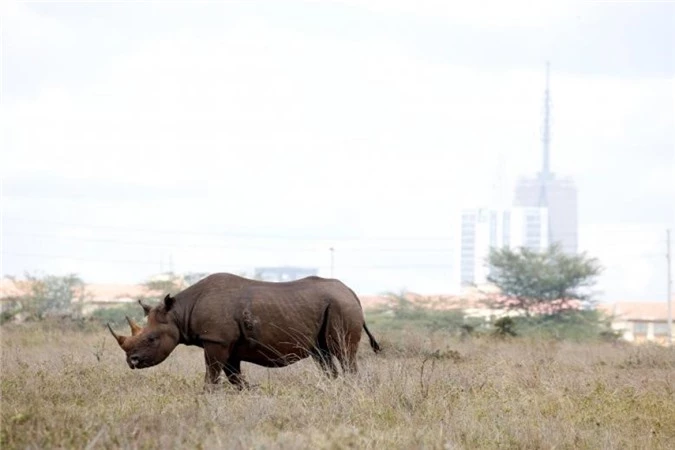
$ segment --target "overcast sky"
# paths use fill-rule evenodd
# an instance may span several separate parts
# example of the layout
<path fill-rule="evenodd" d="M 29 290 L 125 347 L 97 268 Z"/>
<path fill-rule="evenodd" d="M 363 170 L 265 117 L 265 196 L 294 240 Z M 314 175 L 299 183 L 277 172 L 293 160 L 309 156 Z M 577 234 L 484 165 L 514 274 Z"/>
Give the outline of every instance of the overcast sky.
<path fill-rule="evenodd" d="M 516 177 L 535 173 L 540 165 L 545 61 L 551 61 L 552 128 L 551 165 L 555 174 L 573 177 L 579 191 L 580 246 L 607 267 L 597 286 L 600 300 L 663 300 L 666 294 L 665 229 L 675 227 L 675 3 L 478 2 L 345 0 L 329 2 L 65 2 L 25 3 L 5 0 L 2 5 L 2 274 L 20 275 L 26 271 L 79 274 L 85 281 L 135 283 L 171 266 L 177 271 L 251 271 L 255 266 L 292 265 L 319 267 L 322 275 L 330 275 L 330 247 L 335 247 L 335 275 L 363 294 L 405 289 L 426 293 L 446 293 L 456 288 L 451 280 L 459 209 L 489 204 L 498 190 L 511 194 Z"/>

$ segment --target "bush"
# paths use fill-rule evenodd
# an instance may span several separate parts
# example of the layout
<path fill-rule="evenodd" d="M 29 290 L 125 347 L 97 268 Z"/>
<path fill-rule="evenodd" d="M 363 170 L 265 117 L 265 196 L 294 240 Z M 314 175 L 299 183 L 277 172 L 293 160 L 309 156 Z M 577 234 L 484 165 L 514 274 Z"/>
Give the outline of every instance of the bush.
<path fill-rule="evenodd" d="M 407 299 L 404 294 L 398 295 L 390 294 L 390 305 L 368 312 L 368 322 L 376 327 L 400 330 L 408 328 L 419 331 L 446 331 L 466 336 L 483 326 L 483 320 L 467 317 L 462 309 L 433 309 L 425 305 L 423 300 L 421 306 Z"/>
<path fill-rule="evenodd" d="M 103 324 L 109 323 L 112 327 L 119 326 L 128 326 L 125 317 L 126 316 L 140 323 L 144 317 L 143 309 L 135 302 L 119 306 L 105 307 L 95 310 L 90 317 L 94 320 Z"/>
<path fill-rule="evenodd" d="M 621 335 L 611 330 L 608 319 L 600 312 L 593 310 L 578 310 L 564 311 L 547 315 L 511 316 L 496 318 L 489 328 L 482 318 L 468 317 L 462 309 L 437 310 L 426 306 L 422 300 L 419 304 L 409 301 L 402 295 L 392 295 L 390 306 L 368 311 L 367 318 L 369 325 L 384 330 L 408 331 L 418 332 L 422 331 L 431 332 L 442 331 L 461 339 L 482 337 L 490 334 L 496 337 L 514 337 L 562 340 L 579 342 L 586 341 L 608 341 L 615 342 Z"/>
<path fill-rule="evenodd" d="M 11 320 L 20 315 L 27 320 L 42 320 L 48 318 L 68 317 L 75 318 L 80 316 L 78 308 L 88 296 L 84 283 L 75 273 L 66 276 L 44 275 L 37 275 L 26 273 L 24 280 L 16 280 L 10 277 L 18 286 L 22 294 L 14 298 L 11 307 L 3 308 L 1 321 L 5 322 Z"/>
<path fill-rule="evenodd" d="M 21 313 L 22 309 L 20 302 L 15 300 L 16 301 L 3 301 L 0 305 L 0 325 L 12 321 Z"/>
<path fill-rule="evenodd" d="M 577 310 L 562 312 L 556 314 L 525 317 L 513 317 L 514 327 L 518 331 L 518 335 L 543 338 L 550 338 L 558 340 L 585 341 L 602 339 L 606 334 L 609 329 L 608 325 L 602 316 L 600 312 L 592 310 Z"/>
<path fill-rule="evenodd" d="M 494 322 L 494 329 L 493 334 L 499 337 L 516 336 L 517 334 L 514 329 L 515 323 L 512 317 L 502 317 L 498 319 Z"/>

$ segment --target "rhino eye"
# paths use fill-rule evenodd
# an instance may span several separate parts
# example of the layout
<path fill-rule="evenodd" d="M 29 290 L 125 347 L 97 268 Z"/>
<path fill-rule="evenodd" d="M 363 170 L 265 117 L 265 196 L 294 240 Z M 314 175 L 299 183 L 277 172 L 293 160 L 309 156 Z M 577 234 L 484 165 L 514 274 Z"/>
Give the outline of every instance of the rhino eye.
<path fill-rule="evenodd" d="M 150 335 L 152 336 L 148 336 L 150 337 L 148 338 L 150 343 L 157 341 L 158 337 L 159 336 L 154 335 Z"/>

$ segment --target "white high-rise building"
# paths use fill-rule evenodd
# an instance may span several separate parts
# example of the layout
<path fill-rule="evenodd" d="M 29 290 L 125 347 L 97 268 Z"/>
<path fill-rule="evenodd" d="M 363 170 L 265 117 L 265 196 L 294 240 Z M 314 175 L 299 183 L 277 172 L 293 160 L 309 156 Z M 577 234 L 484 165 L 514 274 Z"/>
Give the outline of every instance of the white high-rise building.
<path fill-rule="evenodd" d="M 507 209 L 466 209 L 461 212 L 458 252 L 458 258 L 454 266 L 459 268 L 459 286 L 485 283 L 489 274 L 487 259 L 491 248 L 500 248 L 504 247 L 515 248 L 525 247 L 535 250 L 543 250 L 549 245 L 548 218 L 548 212 L 547 208 L 527 207 L 514 207 Z"/>

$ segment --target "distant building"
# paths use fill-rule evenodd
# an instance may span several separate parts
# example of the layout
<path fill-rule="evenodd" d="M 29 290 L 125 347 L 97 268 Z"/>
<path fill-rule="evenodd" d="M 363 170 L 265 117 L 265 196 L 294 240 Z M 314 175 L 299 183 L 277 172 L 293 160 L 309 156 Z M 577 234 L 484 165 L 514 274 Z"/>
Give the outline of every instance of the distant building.
<path fill-rule="evenodd" d="M 265 267 L 255 268 L 254 273 L 254 277 L 259 280 L 268 281 L 279 282 L 296 280 L 310 276 L 314 276 L 318 274 L 318 268 L 307 268 L 288 266 L 282 266 L 280 267 Z"/>
<path fill-rule="evenodd" d="M 546 208 L 528 207 L 515 207 L 508 209 L 467 209 L 462 211 L 460 224 L 459 261 L 458 260 L 460 286 L 486 283 L 489 272 L 486 260 L 491 248 L 498 248 L 507 247 L 516 249 L 521 247 L 525 247 L 533 250 L 543 250 L 549 245 L 548 212 Z"/>
<path fill-rule="evenodd" d="M 521 178 L 517 183 L 515 190 L 514 206 L 519 207 L 548 208 L 549 243 L 558 243 L 566 254 L 576 254 L 578 249 L 577 189 L 572 180 L 568 178 L 558 178 L 551 169 L 550 156 L 550 104 L 551 100 L 549 88 L 549 65 L 547 61 L 546 68 L 546 84 L 544 102 L 544 121 L 542 131 L 542 167 L 540 172 L 533 177 Z"/>
<path fill-rule="evenodd" d="M 573 181 L 568 178 L 563 179 L 557 178 L 550 172 L 548 175 L 541 174 L 535 177 L 521 178 L 516 185 L 514 203 L 515 207 L 545 208 L 549 211 L 547 216 L 549 234 L 548 239 L 551 243 L 558 243 L 564 252 L 570 254 L 576 254 L 578 250 L 577 190 Z"/>
<path fill-rule="evenodd" d="M 599 305 L 598 309 L 608 314 L 612 318 L 611 323 L 612 329 L 620 333 L 623 339 L 629 342 L 636 343 L 644 343 L 651 342 L 663 345 L 668 344 L 668 323 L 667 306 L 666 302 L 616 302 L 618 303 Z M 675 325 L 672 330 L 675 336 Z"/>

